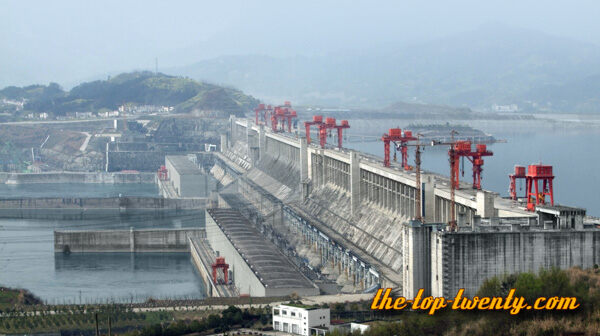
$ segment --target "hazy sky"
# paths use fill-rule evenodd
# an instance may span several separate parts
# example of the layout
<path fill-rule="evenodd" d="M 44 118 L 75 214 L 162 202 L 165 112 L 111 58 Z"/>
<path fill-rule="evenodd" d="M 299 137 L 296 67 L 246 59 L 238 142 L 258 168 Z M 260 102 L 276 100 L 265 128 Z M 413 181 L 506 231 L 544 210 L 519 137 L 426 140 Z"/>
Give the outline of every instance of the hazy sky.
<path fill-rule="evenodd" d="M 343 50 L 361 50 L 384 45 L 409 43 L 474 29 L 481 24 L 493 22 L 530 29 L 600 45 L 600 1 L 455 0 L 451 1 L 240 1 L 106 1 L 60 1 L 0 0 L 0 87 L 55 81 L 68 87 L 80 81 L 116 72 L 137 69 L 153 69 L 155 57 L 159 58 L 159 68 L 190 64 L 202 59 L 227 54 L 303 55 L 326 54 Z"/>

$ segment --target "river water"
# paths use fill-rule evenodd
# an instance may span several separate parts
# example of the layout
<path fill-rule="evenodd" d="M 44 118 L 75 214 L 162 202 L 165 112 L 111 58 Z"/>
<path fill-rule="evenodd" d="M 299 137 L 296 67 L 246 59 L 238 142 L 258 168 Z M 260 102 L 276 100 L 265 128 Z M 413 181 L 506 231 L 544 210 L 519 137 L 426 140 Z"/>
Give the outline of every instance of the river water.
<path fill-rule="evenodd" d="M 508 197 L 509 175 L 514 169 L 514 165 L 525 165 L 542 162 L 553 166 L 555 202 L 566 205 L 586 208 L 589 215 L 600 216 L 600 141 L 600 116 L 553 115 L 550 120 L 522 121 L 460 121 L 455 123 L 471 126 L 493 135 L 498 139 L 506 139 L 506 143 L 494 144 L 488 147 L 494 152 L 493 156 L 484 158 L 482 187 Z M 375 120 L 350 120 L 350 134 L 380 136 L 390 128 L 398 126 L 404 128 L 411 124 L 445 123 L 438 121 Z M 447 146 L 426 147 L 422 157 L 422 168 L 449 176 L 449 165 L 447 151 Z M 383 157 L 383 144 L 380 140 L 368 142 L 348 142 L 345 146 Z M 465 160 L 464 175 L 460 177 L 462 181 L 472 181 L 471 163 Z M 410 149 L 410 164 L 414 166 L 414 149 Z M 522 182 L 522 189 L 517 188 L 520 194 L 524 194 L 525 186 Z M 538 116 L 545 118 L 549 116 Z"/>
<path fill-rule="evenodd" d="M 201 298 L 205 296 L 205 289 L 191 262 L 188 253 L 141 253 L 135 254 L 123 253 L 73 254 L 69 255 L 55 254 L 53 247 L 53 229 L 106 229 L 203 227 L 204 223 L 203 213 L 192 212 L 187 214 L 164 218 L 137 215 L 129 217 L 117 216 L 86 220 L 0 219 L 0 286 L 27 288 L 48 303 L 111 302 L 142 302 L 149 298 Z M 159 193 L 155 184 L 36 184 L 24 185 L 0 185 L 0 197 L 50 197 L 63 196 L 74 197 L 127 196 L 155 196 Z"/>

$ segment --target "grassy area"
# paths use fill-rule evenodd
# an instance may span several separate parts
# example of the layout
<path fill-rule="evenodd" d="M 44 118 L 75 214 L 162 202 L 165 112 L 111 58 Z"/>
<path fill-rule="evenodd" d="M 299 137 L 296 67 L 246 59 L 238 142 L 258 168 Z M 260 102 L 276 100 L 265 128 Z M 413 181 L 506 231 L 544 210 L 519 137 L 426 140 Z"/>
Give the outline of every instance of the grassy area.
<path fill-rule="evenodd" d="M 34 316 L 17 316 L 3 317 L 0 321 L 0 333 L 50 332 L 63 331 L 77 332 L 93 330 L 95 327 L 95 317 L 97 313 L 100 328 L 104 330 L 108 328 L 108 321 L 110 317 L 113 330 L 122 329 L 126 330 L 140 328 L 145 326 L 173 320 L 173 312 L 158 312 L 136 313 L 129 311 L 105 309 L 98 309 L 85 312 L 78 311 L 72 312 L 42 312 L 38 315 Z"/>
<path fill-rule="evenodd" d="M 3 312 L 12 309 L 16 308 L 21 309 L 27 306 L 33 305 L 41 303 L 41 300 L 29 292 L 25 290 L 21 289 L 16 289 L 4 287 L 0 287 L 0 312 Z"/>

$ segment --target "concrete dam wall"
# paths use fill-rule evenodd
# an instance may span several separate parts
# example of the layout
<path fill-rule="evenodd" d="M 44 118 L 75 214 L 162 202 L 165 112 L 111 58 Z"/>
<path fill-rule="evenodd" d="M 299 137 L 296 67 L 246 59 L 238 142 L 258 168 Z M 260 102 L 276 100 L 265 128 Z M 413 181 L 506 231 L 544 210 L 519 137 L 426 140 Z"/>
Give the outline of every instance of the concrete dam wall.
<path fill-rule="evenodd" d="M 506 199 L 491 191 L 473 189 L 472 185 L 463 181 L 455 191 L 455 207 L 451 207 L 451 194 L 449 177 L 422 170 L 419 186 L 414 170 L 407 171 L 395 164 L 384 168 L 381 158 L 345 149 L 320 148 L 295 134 L 276 133 L 251 121 L 232 118 L 229 138 L 221 139 L 224 163 L 243 171 L 243 178 L 237 179 L 237 191 L 265 217 L 264 223 L 273 222 L 273 229 L 293 243 L 298 254 L 308 259 L 311 265 L 321 267 L 322 273 L 337 276 L 338 285 L 346 275 L 355 287 L 365 289 L 374 281 L 383 286 L 401 288 L 405 297 L 413 297 L 420 287 L 435 296 L 453 296 L 459 288 L 467 288 L 467 294 L 474 294 L 485 279 L 497 275 L 521 272 L 538 272 L 541 268 L 556 267 L 563 269 L 575 266 L 590 267 L 600 263 L 600 230 L 584 220 L 585 209 L 561 205 L 537 207 L 535 211 L 527 211 L 523 203 Z M 447 225 L 453 208 L 459 232 L 450 232 Z M 277 207 L 282 205 L 286 216 L 279 222 Z M 223 175 L 224 167 L 214 171 Z M 347 258 L 346 253 L 360 258 Z"/>
<path fill-rule="evenodd" d="M 600 263 L 600 230 L 584 230 L 572 231 L 550 230 L 499 232 L 471 232 L 459 233 L 435 232 L 431 236 L 431 252 L 432 267 L 431 272 L 432 296 L 452 296 L 461 288 L 465 288 L 466 295 L 474 295 L 485 279 L 495 276 L 523 272 L 537 272 L 542 268 L 547 269 L 553 267 L 564 269 L 575 266 L 589 268 Z"/>
<path fill-rule="evenodd" d="M 34 198 L 0 199 L 0 218 L 73 219 L 93 218 L 98 216 L 115 215 L 123 215 L 153 212 L 157 214 L 169 214 L 193 210 L 202 210 L 210 207 L 211 201 L 206 198 L 168 199 L 156 197 L 110 197 L 106 198 Z"/>
<path fill-rule="evenodd" d="M 188 252 L 189 248 L 188 239 L 199 239 L 207 237 L 204 229 L 144 229 L 142 230 L 113 230 L 87 231 L 54 231 L 54 248 L 56 253 L 113 252 Z"/>
<path fill-rule="evenodd" d="M 155 173 L 126 173 L 114 172 L 110 173 L 104 172 L 95 172 L 91 173 L 85 172 L 45 172 L 43 173 L 0 173 L 0 183 L 13 184 L 20 184 L 67 183 L 104 183 L 109 184 L 132 183 L 154 183 Z"/>

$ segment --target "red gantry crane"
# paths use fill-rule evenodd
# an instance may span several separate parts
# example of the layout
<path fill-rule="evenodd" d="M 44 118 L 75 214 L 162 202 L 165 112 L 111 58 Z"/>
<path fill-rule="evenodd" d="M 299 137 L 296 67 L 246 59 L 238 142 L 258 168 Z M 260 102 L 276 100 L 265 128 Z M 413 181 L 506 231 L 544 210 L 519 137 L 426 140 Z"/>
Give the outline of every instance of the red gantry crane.
<path fill-rule="evenodd" d="M 514 170 L 514 174 L 510 174 L 509 176 L 510 182 L 509 191 L 510 197 L 511 199 L 516 201 L 518 199 L 516 187 L 516 183 L 517 179 L 526 179 L 526 168 L 523 166 L 515 165 Z"/>
<path fill-rule="evenodd" d="M 323 117 L 320 115 L 314 115 L 312 121 L 304 122 L 307 142 L 309 145 L 311 142 L 311 136 L 310 127 L 313 125 L 317 126 L 319 133 L 320 147 L 325 148 L 327 137 L 330 133 L 332 129 L 337 129 L 338 148 L 342 149 L 343 139 L 343 130 L 351 127 L 346 119 L 341 121 L 340 125 L 336 124 L 336 118 L 327 117 L 323 123 Z"/>
<path fill-rule="evenodd" d="M 316 125 L 317 127 L 322 124 L 323 124 L 323 117 L 320 115 L 315 115 L 314 117 L 313 115 L 313 120 L 311 121 L 304 122 L 305 127 L 306 131 L 306 135 L 307 143 L 310 144 L 311 142 L 311 135 L 310 128 L 312 125 Z"/>
<path fill-rule="evenodd" d="M 550 204 L 554 206 L 553 180 L 554 178 L 552 165 L 544 165 L 540 164 L 529 165 L 526 173 L 526 168 L 523 166 L 516 165 L 514 174 L 509 174 L 510 182 L 509 191 L 511 199 L 516 201 L 518 199 L 516 187 L 516 179 L 525 179 L 526 183 L 526 189 L 525 196 L 527 199 L 527 210 L 531 211 L 535 211 L 536 205 L 541 205 L 546 204 L 546 196 L 550 196 Z M 542 185 L 538 184 L 541 180 Z"/>
<path fill-rule="evenodd" d="M 265 110 L 265 104 L 259 104 L 257 108 L 254 109 L 255 113 L 255 122 L 258 126 L 259 122 L 259 116 L 263 117 Z"/>
<path fill-rule="evenodd" d="M 221 284 L 228 284 L 228 272 L 229 264 L 226 263 L 224 257 L 217 257 L 215 263 L 211 264 L 212 270 L 213 280 L 215 284 L 220 284 L 220 279 L 218 276 L 217 269 L 221 269 L 223 273 L 223 278 L 224 282 Z"/>
<path fill-rule="evenodd" d="M 473 164 L 473 189 L 481 190 L 481 174 L 483 170 L 482 166 L 484 163 L 483 156 L 492 156 L 494 153 L 488 150 L 486 144 L 476 144 L 475 151 L 472 151 L 472 146 L 471 141 L 463 140 L 459 140 L 452 143 L 448 143 L 451 147 L 449 151 L 450 164 L 451 168 L 451 179 L 455 188 L 459 188 L 459 175 L 461 170 L 459 166 L 460 159 L 465 157 Z M 438 145 L 443 143 L 434 143 Z"/>
<path fill-rule="evenodd" d="M 536 206 L 546 204 L 546 196 L 550 196 L 550 204 L 554 206 L 553 179 L 554 179 L 552 166 L 548 165 L 543 165 L 541 164 L 529 165 L 526 179 L 527 207 L 528 211 L 534 211 Z M 543 182 L 542 188 L 540 190 L 539 181 Z M 531 189 L 535 187 L 535 191 Z"/>
<path fill-rule="evenodd" d="M 272 109 L 270 105 L 263 110 L 265 111 L 264 118 L 271 121 L 271 127 L 273 132 L 285 132 L 285 125 L 287 124 L 288 132 L 291 132 L 291 127 L 293 119 L 297 118 L 297 112 L 291 108 L 291 104 L 288 100 L 281 106 L 277 106 Z M 260 104 L 257 112 L 256 110 L 256 117 L 258 121 L 258 114 L 260 110 Z"/>
<path fill-rule="evenodd" d="M 255 120 L 256 124 L 262 124 L 260 123 L 268 124 L 268 123 L 271 119 L 271 117 L 273 113 L 273 109 L 271 105 L 259 104 L 255 110 Z"/>
<path fill-rule="evenodd" d="M 319 134 L 320 144 L 321 148 L 325 148 L 328 133 L 331 129 L 336 128 L 336 119 L 331 117 L 327 117 L 325 121 L 325 123 L 322 123 L 318 125 L 319 130 Z"/>
<path fill-rule="evenodd" d="M 386 161 L 389 168 L 389 145 L 394 137 L 398 142 L 405 141 L 402 145 L 405 150 L 401 151 L 403 154 L 403 167 L 408 170 L 414 168 L 409 166 L 407 162 L 408 158 L 408 146 L 415 146 L 415 183 L 416 187 L 415 208 L 415 219 L 423 222 L 421 203 L 422 190 L 421 187 L 421 156 L 423 144 L 419 141 L 422 134 L 418 134 L 415 138 L 410 131 L 405 131 L 405 136 L 403 137 L 400 128 L 390 129 L 389 134 L 385 134 L 382 138 L 386 155 L 384 159 L 384 165 Z M 413 138 L 416 142 L 416 144 L 408 144 L 407 141 L 413 141 Z"/>
<path fill-rule="evenodd" d="M 401 128 L 393 128 L 389 129 L 389 133 L 385 133 L 381 138 L 384 143 L 384 166 L 389 168 L 390 164 L 390 142 L 393 142 L 395 145 L 395 150 L 398 149 L 400 150 L 402 158 L 402 165 L 405 170 L 409 170 L 413 168 L 408 165 L 408 154 L 407 143 L 410 141 L 414 141 L 418 139 L 413 136 L 411 131 L 405 130 L 403 135 Z"/>
<path fill-rule="evenodd" d="M 341 120 L 340 125 L 336 125 L 335 127 L 337 130 L 338 144 L 338 148 L 342 149 L 343 139 L 343 130 L 349 128 L 350 128 L 350 126 L 347 120 Z"/>
<path fill-rule="evenodd" d="M 454 140 L 454 136 L 459 133 L 453 130 L 451 133 L 451 142 L 445 143 L 438 141 L 432 141 L 432 145 L 449 145 L 450 147 L 448 153 L 449 157 L 450 169 L 450 219 L 448 223 L 450 227 L 450 231 L 456 231 L 457 227 L 456 218 L 455 190 L 460 188 L 459 175 L 461 170 L 460 167 L 460 159 L 466 157 L 473 165 L 473 189 L 481 190 L 481 174 L 483 170 L 482 166 L 484 162 L 482 156 L 492 156 L 493 152 L 487 150 L 487 146 L 481 143 L 476 145 L 476 150 L 472 152 L 472 146 L 471 141 L 465 140 Z"/>
<path fill-rule="evenodd" d="M 286 107 L 285 110 L 284 116 L 287 120 L 288 132 L 291 133 L 292 131 L 291 127 L 292 125 L 292 121 L 297 118 L 297 112 L 291 108 L 291 105 L 290 107 Z M 285 102 L 288 104 L 289 104 L 289 102 Z"/>

